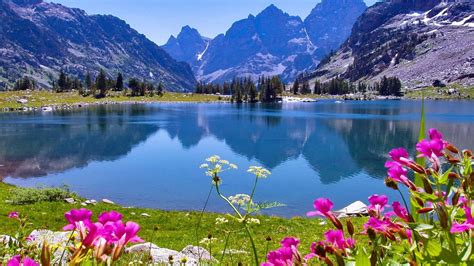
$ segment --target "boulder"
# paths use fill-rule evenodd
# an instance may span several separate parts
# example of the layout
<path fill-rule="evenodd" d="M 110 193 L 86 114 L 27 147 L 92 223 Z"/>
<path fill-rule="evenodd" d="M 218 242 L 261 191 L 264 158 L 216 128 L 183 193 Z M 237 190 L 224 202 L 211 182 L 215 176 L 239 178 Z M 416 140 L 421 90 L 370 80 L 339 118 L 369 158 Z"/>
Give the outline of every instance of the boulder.
<path fill-rule="evenodd" d="M 368 215 L 367 205 L 360 201 L 357 201 L 339 210 L 333 212 L 338 218 L 350 217 L 357 216 L 364 216 Z"/>
<path fill-rule="evenodd" d="M 126 249 L 126 253 L 145 253 L 150 255 L 154 263 L 164 263 L 172 265 L 198 265 L 200 261 L 213 262 L 217 262 L 206 249 L 190 245 L 186 247 L 180 252 L 173 250 L 159 247 L 152 243 L 147 243 L 137 244 Z"/>
<path fill-rule="evenodd" d="M 28 100 L 26 99 L 19 99 L 18 98 L 17 103 L 23 104 L 27 104 L 28 102 Z"/>
<path fill-rule="evenodd" d="M 14 243 L 16 245 L 18 244 L 18 240 L 13 237 L 12 237 L 8 235 L 0 235 L 0 244 L 6 246 L 4 247 L 9 247 L 10 244 Z"/>
<path fill-rule="evenodd" d="M 112 201 L 108 199 L 102 199 L 102 202 L 108 204 L 114 205 L 115 203 Z"/>

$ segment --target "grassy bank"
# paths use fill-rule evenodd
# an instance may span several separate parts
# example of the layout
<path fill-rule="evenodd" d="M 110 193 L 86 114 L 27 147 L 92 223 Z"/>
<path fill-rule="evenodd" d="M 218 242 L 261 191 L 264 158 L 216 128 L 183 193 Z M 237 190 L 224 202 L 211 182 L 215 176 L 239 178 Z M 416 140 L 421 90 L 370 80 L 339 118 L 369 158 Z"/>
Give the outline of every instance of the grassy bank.
<path fill-rule="evenodd" d="M 410 90 L 406 92 L 404 98 L 413 99 L 419 99 L 423 98 L 434 99 L 467 99 L 474 100 L 474 87 L 470 88 L 461 87 L 454 85 L 450 87 L 441 88 L 429 87 L 421 89 L 415 90 Z M 450 93 L 450 89 L 452 90 Z"/>
<path fill-rule="evenodd" d="M 77 92 L 70 92 L 58 93 L 47 91 L 8 91 L 4 92 L 0 92 L 0 109 L 8 108 L 9 109 L 16 109 L 25 107 L 30 108 L 36 108 L 44 106 L 79 105 L 77 104 L 98 104 L 108 102 L 182 102 L 208 102 L 225 101 L 225 98 L 215 95 L 194 94 L 178 93 L 167 92 L 163 95 L 131 97 L 125 96 L 119 92 L 111 92 L 107 97 L 98 99 L 91 96 L 84 97 L 79 95 Z M 21 99 L 27 99 L 26 103 L 21 103 L 17 101 Z"/>
<path fill-rule="evenodd" d="M 124 220 L 131 220 L 140 224 L 142 228 L 139 234 L 144 240 L 153 242 L 161 247 L 179 250 L 190 244 L 196 244 L 196 234 L 195 228 L 200 216 L 200 212 L 167 211 L 137 208 L 128 208 L 102 203 L 95 205 L 86 206 L 94 212 L 95 217 L 102 211 L 116 210 L 124 214 Z M 0 182 L 0 234 L 14 234 L 17 225 L 14 220 L 7 218 L 7 214 L 12 211 L 17 211 L 29 217 L 30 229 L 41 229 L 60 230 L 66 223 L 63 216 L 65 212 L 73 208 L 83 208 L 79 203 L 71 204 L 62 201 L 48 202 L 39 202 L 27 205 L 14 205 L 8 202 L 11 197 L 11 192 L 15 187 Z M 332 227 L 327 224 L 321 224 L 322 220 L 297 217 L 288 219 L 266 216 L 257 216 L 261 221 L 260 225 L 252 226 L 258 250 L 263 259 L 268 243 L 268 248 L 273 249 L 277 248 L 281 239 L 288 235 L 300 237 L 302 243 L 302 249 L 305 253 L 311 242 L 322 238 L 324 231 Z M 226 256 L 223 263 L 235 265 L 239 261 L 247 264 L 252 263 L 251 248 L 241 224 L 230 222 L 224 225 L 215 225 L 215 218 L 222 217 L 226 214 L 204 213 L 200 228 L 197 233 L 197 238 L 201 240 L 210 234 L 219 240 L 212 246 L 212 253 L 219 259 L 225 243 L 226 231 L 232 231 L 229 240 L 229 249 L 245 251 L 249 254 L 232 255 L 232 262 L 230 256 Z M 365 219 L 359 218 L 353 220 L 356 228 L 360 228 Z M 141 216 L 142 213 L 150 214 L 150 217 Z M 271 241 L 267 242 L 267 237 L 271 237 Z"/>

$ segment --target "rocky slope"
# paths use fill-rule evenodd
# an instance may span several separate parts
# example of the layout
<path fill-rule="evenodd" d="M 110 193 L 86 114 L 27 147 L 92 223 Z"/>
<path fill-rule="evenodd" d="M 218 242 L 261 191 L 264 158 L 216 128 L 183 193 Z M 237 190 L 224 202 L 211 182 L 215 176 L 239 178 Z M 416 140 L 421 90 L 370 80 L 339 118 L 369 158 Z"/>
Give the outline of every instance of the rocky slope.
<path fill-rule="evenodd" d="M 191 90 L 196 82 L 191 69 L 186 63 L 178 62 L 167 54 L 164 50 L 133 29 L 125 22 L 113 16 L 94 15 L 90 16 L 80 9 L 68 8 L 59 4 L 50 3 L 39 0 L 0 0 L 0 88 L 26 74 L 35 78 L 42 87 L 49 87 L 52 79 L 56 77 L 61 69 L 70 74 L 84 77 L 87 71 L 97 73 L 99 68 L 103 68 L 112 76 L 121 71 L 127 78 L 134 76 L 156 82 L 163 81 L 167 89 L 179 91 Z"/>
<path fill-rule="evenodd" d="M 450 0 L 444 1 L 438 0 L 420 1 L 393 0 L 376 4 L 368 9 L 357 21 L 348 40 L 328 62 L 320 66 L 308 77 L 312 79 L 328 80 L 339 75 L 352 81 L 361 80 L 375 81 L 384 76 L 398 76 L 406 87 L 413 88 L 431 86 L 436 79 L 448 84 L 459 84 L 469 86 L 474 86 L 474 2 L 469 0 Z"/>
<path fill-rule="evenodd" d="M 287 14 L 272 4 L 256 16 L 250 15 L 245 19 L 235 22 L 227 32 L 218 36 L 212 40 L 201 37 L 197 31 L 185 26 L 177 38 L 172 36 L 163 48 L 175 58 L 190 63 L 198 79 L 208 82 L 221 82 L 230 80 L 235 76 L 250 76 L 254 78 L 263 75 L 280 75 L 286 81 L 291 81 L 300 73 L 313 69 L 330 50 L 335 49 L 349 36 L 351 28 L 357 17 L 364 11 L 366 6 L 362 0 L 323 0 L 311 13 L 304 22 L 300 17 Z"/>

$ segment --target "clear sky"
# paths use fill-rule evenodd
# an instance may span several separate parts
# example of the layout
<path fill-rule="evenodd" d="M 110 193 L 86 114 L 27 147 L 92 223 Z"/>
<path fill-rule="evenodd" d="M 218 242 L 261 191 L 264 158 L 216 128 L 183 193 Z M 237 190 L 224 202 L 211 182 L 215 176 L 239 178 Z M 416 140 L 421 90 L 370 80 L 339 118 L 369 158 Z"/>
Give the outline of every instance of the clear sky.
<path fill-rule="evenodd" d="M 245 18 L 250 14 L 257 14 L 266 7 L 273 4 L 291 15 L 298 15 L 304 19 L 316 5 L 321 0 L 53 0 L 49 2 L 60 3 L 69 7 L 75 7 L 83 9 L 89 14 L 109 14 L 114 15 L 124 20 L 128 23 L 135 29 L 146 36 L 157 44 L 161 45 L 165 43 L 171 34 L 176 36 L 179 32 L 182 26 L 188 25 L 197 29 L 204 36 L 212 38 L 221 33 L 223 33 L 236 21 Z M 375 0 L 365 0 L 368 5 L 374 4 Z"/>

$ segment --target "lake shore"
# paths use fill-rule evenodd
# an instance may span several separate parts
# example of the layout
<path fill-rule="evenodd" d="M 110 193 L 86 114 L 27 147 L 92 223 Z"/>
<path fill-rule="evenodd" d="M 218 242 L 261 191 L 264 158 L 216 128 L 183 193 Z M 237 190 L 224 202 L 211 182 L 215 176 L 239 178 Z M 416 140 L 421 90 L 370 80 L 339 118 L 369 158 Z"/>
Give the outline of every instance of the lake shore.
<path fill-rule="evenodd" d="M 140 237 L 161 247 L 179 250 L 190 244 L 196 245 L 196 226 L 202 213 L 194 211 L 166 211 L 153 209 L 126 207 L 99 202 L 85 207 L 80 204 L 84 199 L 78 199 L 75 203 L 71 204 L 64 201 L 40 202 L 24 205 L 15 205 L 8 203 L 10 191 L 17 187 L 0 182 L 0 235 L 12 235 L 17 228 L 17 223 L 7 217 L 8 212 L 16 211 L 23 215 L 28 216 L 29 230 L 40 229 L 59 231 L 67 223 L 63 214 L 71 209 L 87 208 L 93 211 L 94 217 L 104 211 L 116 210 L 123 214 L 125 220 L 131 220 L 136 222 L 141 226 Z M 316 239 L 320 239 L 325 231 L 332 226 L 320 219 L 311 219 L 304 217 L 296 217 L 289 219 L 272 216 L 257 215 L 261 223 L 252 227 L 255 237 L 257 247 L 263 255 L 266 248 L 274 249 L 279 246 L 279 241 L 287 235 L 300 237 L 303 245 L 308 246 Z M 216 255 L 224 249 L 224 239 L 229 229 L 232 233 L 228 248 L 243 250 L 250 253 L 238 255 L 234 258 L 243 261 L 244 265 L 251 262 L 250 247 L 245 241 L 245 233 L 241 228 L 241 224 L 231 221 L 223 227 L 216 226 L 216 217 L 226 217 L 231 220 L 227 215 L 205 212 L 202 216 L 201 224 L 197 233 L 198 241 L 210 235 L 218 239 L 212 248 Z M 354 223 L 358 228 L 365 222 L 366 218 L 353 218 Z M 271 240 L 267 241 L 268 236 Z"/>
<path fill-rule="evenodd" d="M 149 103 L 230 103 L 230 96 L 204 94 L 167 92 L 163 95 L 143 96 L 132 97 L 123 95 L 121 92 L 110 92 L 108 96 L 103 98 L 95 98 L 91 96 L 84 97 L 75 92 L 69 92 L 57 93 L 49 91 L 4 91 L 0 93 L 0 112 L 19 112 L 42 111 L 63 110 L 76 109 L 94 105 L 132 104 Z M 421 98 L 436 100 L 474 100 L 474 88 L 466 89 L 461 89 L 455 93 L 449 93 L 449 91 L 445 91 L 433 88 L 427 88 L 422 90 L 416 90 L 407 92 L 404 97 L 385 97 L 370 95 L 355 94 L 343 95 L 295 95 L 287 93 L 282 97 L 289 97 L 297 99 L 324 100 L 384 100 L 399 99 L 404 100 L 423 99 Z"/>

